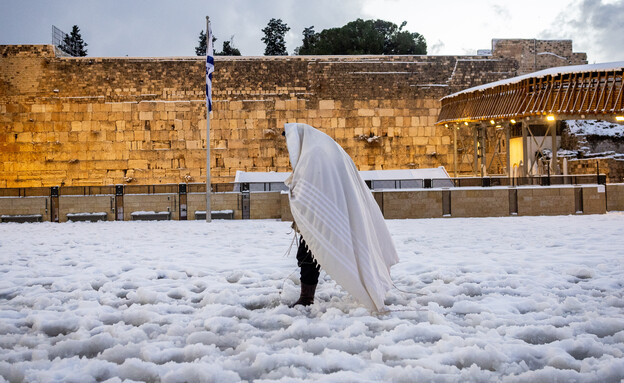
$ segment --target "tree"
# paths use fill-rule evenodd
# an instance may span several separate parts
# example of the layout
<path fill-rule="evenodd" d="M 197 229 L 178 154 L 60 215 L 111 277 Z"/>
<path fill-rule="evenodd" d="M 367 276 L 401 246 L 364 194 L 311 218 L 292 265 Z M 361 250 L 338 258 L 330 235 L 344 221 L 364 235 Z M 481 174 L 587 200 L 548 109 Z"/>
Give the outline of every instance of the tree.
<path fill-rule="evenodd" d="M 281 19 L 276 19 L 272 18 L 267 25 L 262 31 L 265 35 L 261 40 L 266 44 L 265 53 L 263 54 L 269 56 L 278 55 L 288 55 L 286 48 L 284 37 L 285 35 L 290 29 Z"/>
<path fill-rule="evenodd" d="M 83 57 L 87 55 L 87 51 L 85 48 L 88 44 L 84 42 L 81 36 L 79 27 L 76 25 L 74 25 L 70 34 L 65 36 L 59 48 L 69 55 L 76 57 Z"/>
<path fill-rule="evenodd" d="M 213 52 L 215 56 L 240 56 L 241 54 L 238 49 L 233 47 L 233 36 L 229 41 L 223 41 L 223 51 L 219 52 L 215 51 Z M 206 43 L 206 35 L 203 30 L 200 31 L 198 45 L 195 49 L 196 56 L 205 56 L 207 48 Z M 214 35 L 212 36 L 213 48 L 215 43 L 217 39 Z"/>
<path fill-rule="evenodd" d="M 206 54 L 207 49 L 206 40 L 206 35 L 203 30 L 201 30 L 199 36 L 198 46 L 194 48 L 197 56 L 205 56 Z M 212 38 L 213 48 L 215 42 L 217 39 L 213 34 Z"/>
<path fill-rule="evenodd" d="M 413 33 L 401 30 L 408 23 L 404 21 L 397 32 L 392 35 L 387 50 L 384 54 L 411 54 L 415 55 L 422 54 L 426 54 L 427 50 L 426 39 L 418 33 Z"/>
<path fill-rule="evenodd" d="M 318 34 L 314 30 L 314 26 L 310 26 L 303 30 L 303 45 L 295 49 L 295 55 L 304 55 L 311 54 L 313 48 L 318 40 Z"/>
<path fill-rule="evenodd" d="M 206 42 L 206 35 L 203 30 L 201 30 L 199 36 L 199 40 L 198 45 L 199 46 L 195 47 L 195 52 L 197 56 L 205 56 L 206 54 L 207 47 Z"/>
<path fill-rule="evenodd" d="M 407 23 L 403 22 L 400 27 L 391 22 L 380 20 L 366 20 L 358 19 L 340 27 L 327 29 L 315 34 L 313 27 L 304 29 L 303 45 L 295 50 L 297 54 L 327 55 L 338 54 L 346 55 L 369 54 L 426 54 L 426 41 L 422 35 L 402 30 Z"/>
<path fill-rule="evenodd" d="M 236 48 L 233 47 L 233 43 L 232 40 L 228 40 L 230 41 L 224 41 L 223 44 L 223 48 L 221 52 L 217 53 L 215 53 L 215 55 L 226 56 L 241 56 L 241 55 L 240 51 Z"/>

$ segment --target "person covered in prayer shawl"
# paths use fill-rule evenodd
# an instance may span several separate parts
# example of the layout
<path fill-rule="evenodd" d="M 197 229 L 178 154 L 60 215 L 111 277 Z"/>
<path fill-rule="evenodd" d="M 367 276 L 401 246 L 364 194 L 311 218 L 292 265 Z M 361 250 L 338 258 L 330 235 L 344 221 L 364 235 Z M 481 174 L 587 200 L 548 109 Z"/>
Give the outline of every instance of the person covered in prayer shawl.
<path fill-rule="evenodd" d="M 287 123 L 284 131 L 292 169 L 292 173 L 285 182 L 289 189 L 288 193 L 291 211 L 298 230 L 303 238 L 300 242 L 297 259 L 302 269 L 301 280 L 301 297 L 295 304 L 309 305 L 313 303 L 318 277 L 318 268 L 315 262 L 357 301 L 373 311 L 384 311 L 385 294 L 393 285 L 390 274 L 390 267 L 399 261 L 397 253 L 381 212 L 370 190 L 360 176 L 358 171 L 350 157 L 332 138 L 311 126 L 300 123 Z"/>

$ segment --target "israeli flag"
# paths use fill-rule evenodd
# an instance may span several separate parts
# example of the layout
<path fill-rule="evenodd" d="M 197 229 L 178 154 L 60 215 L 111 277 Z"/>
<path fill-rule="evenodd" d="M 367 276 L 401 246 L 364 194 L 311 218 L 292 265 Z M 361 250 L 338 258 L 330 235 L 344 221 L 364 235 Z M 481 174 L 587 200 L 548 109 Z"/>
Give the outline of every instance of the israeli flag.
<path fill-rule="evenodd" d="M 207 107 L 209 112 L 213 111 L 212 110 L 212 75 L 214 71 L 214 58 L 212 38 L 212 34 L 210 25 L 208 25 L 208 30 L 206 34 L 206 41 L 207 45 L 206 56 L 206 89 Z"/>

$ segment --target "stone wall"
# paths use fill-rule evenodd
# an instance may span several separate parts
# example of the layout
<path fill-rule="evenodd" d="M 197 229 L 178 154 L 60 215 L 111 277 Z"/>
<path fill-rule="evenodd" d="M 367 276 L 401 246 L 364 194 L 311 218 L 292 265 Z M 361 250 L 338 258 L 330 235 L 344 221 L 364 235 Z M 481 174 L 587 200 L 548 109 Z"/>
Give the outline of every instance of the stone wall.
<path fill-rule="evenodd" d="M 205 178 L 206 121 L 204 60 L 200 57 L 164 58 L 72 58 L 56 56 L 53 46 L 0 46 L 0 188 L 48 186 L 74 186 L 203 182 Z M 329 134 L 344 148 L 361 170 L 418 168 L 452 166 L 452 136 L 446 128 L 435 126 L 442 96 L 469 87 L 517 75 L 527 59 L 522 55 L 527 44 L 524 40 L 510 43 L 499 39 L 492 56 L 365 56 L 217 57 L 213 88 L 214 107 L 210 122 L 211 170 L 213 184 L 232 181 L 237 171 L 289 171 L 289 163 L 285 142 L 280 134 L 285 122 L 305 122 Z M 550 51 L 560 46 L 562 55 L 573 56 L 571 42 L 551 42 Z"/>
<path fill-rule="evenodd" d="M 568 172 L 571 174 L 579 174 L 596 175 L 598 172 L 606 176 L 607 183 L 619 183 L 624 182 L 624 159 L 608 158 L 588 158 L 586 159 L 570 159 L 567 161 L 568 165 Z M 560 160 L 560 164 L 562 164 L 563 160 Z"/>
<path fill-rule="evenodd" d="M 572 65 L 580 65 L 587 64 L 587 57 L 585 53 L 581 53 L 573 52 L 572 45 L 572 40 L 548 40 L 526 39 L 494 39 L 492 42 L 492 53 L 493 57 L 499 57 L 512 58 L 518 62 L 518 74 L 525 74 L 553 67 Z"/>
<path fill-rule="evenodd" d="M 612 184 L 606 185 L 607 199 L 607 211 L 624 211 L 624 184 Z"/>

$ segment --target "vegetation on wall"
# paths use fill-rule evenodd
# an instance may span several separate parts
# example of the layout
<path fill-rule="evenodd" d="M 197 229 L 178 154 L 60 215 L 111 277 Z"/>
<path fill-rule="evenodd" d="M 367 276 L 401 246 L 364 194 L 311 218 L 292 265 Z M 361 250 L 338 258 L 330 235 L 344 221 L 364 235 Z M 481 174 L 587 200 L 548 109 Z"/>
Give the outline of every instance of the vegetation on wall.
<path fill-rule="evenodd" d="M 65 35 L 63 41 L 59 47 L 61 50 L 70 55 L 76 57 L 83 57 L 87 55 L 87 50 L 85 49 L 88 44 L 84 42 L 81 36 L 79 27 L 76 25 L 74 25 L 70 34 Z"/>
<path fill-rule="evenodd" d="M 427 53 L 426 39 L 418 33 L 413 33 L 403 29 L 407 23 L 403 22 L 400 26 L 384 20 L 369 20 L 357 19 L 341 27 L 326 29 L 317 34 L 312 26 L 304 29 L 302 45 L 294 51 L 299 55 L 347 55 L 376 54 L 391 55 L 402 54 L 423 55 Z"/>

